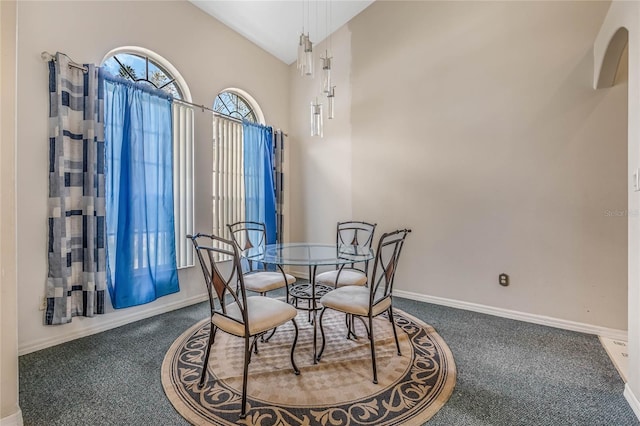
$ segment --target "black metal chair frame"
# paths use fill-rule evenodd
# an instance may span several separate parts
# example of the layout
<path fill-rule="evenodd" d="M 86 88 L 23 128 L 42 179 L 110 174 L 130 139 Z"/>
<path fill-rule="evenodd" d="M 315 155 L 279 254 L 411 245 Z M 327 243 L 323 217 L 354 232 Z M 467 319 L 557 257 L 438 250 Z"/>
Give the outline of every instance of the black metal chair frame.
<path fill-rule="evenodd" d="M 234 242 L 238 250 L 243 251 L 252 248 L 266 245 L 267 236 L 266 235 L 266 227 L 264 223 L 252 221 L 241 221 L 231 224 L 227 224 L 227 227 Z M 249 271 L 245 273 L 252 273 L 266 271 L 266 265 L 263 263 L 261 268 L 254 268 L 254 263 L 260 263 L 246 258 L 249 266 Z M 281 265 L 277 265 L 282 275 L 285 284 L 286 298 L 288 304 L 289 302 L 289 284 L 288 286 L 286 275 Z M 260 236 L 257 242 L 256 241 L 252 242 L 248 232 L 258 232 Z M 238 234 L 244 234 L 244 245 L 238 237 Z M 266 293 L 259 293 L 264 296 Z"/>
<path fill-rule="evenodd" d="M 338 222 L 336 232 L 336 242 L 337 246 L 344 245 L 355 245 L 370 248 L 372 244 L 375 231 L 377 225 L 362 221 L 346 221 L 342 222 Z M 369 259 L 364 262 L 364 268 L 360 268 L 356 267 L 356 263 L 343 264 L 336 268 L 338 272 L 336 277 L 335 286 L 337 288 L 340 276 L 340 275 L 345 268 L 357 271 L 362 273 L 366 276 L 368 276 Z M 350 242 L 345 240 L 345 234 L 351 234 L 353 231 L 353 237 Z M 359 240 L 358 236 L 364 236 L 364 242 Z"/>
<path fill-rule="evenodd" d="M 200 388 L 204 386 L 211 346 L 213 345 L 218 327 L 214 326 L 213 319 L 215 315 L 221 315 L 243 326 L 245 335 L 230 334 L 245 338 L 244 353 L 241 418 L 246 418 L 248 366 L 251 360 L 252 349 L 257 347 L 256 339 L 270 330 L 251 335 L 247 305 L 247 299 L 238 249 L 234 241 L 224 239 L 213 235 L 199 233 L 195 235 L 187 235 L 193 244 L 204 275 L 209 298 L 211 319 L 210 332 L 199 383 Z M 295 318 L 291 320 L 294 326 L 295 334 L 291 350 L 291 363 L 295 374 L 299 376 L 300 372 L 295 363 L 294 353 L 298 337 L 298 327 Z M 236 302 L 242 316 L 242 321 L 227 314 L 227 306 L 229 302 Z M 216 264 L 227 260 L 231 260 L 233 264 L 231 270 L 226 279 Z M 208 245 L 200 245 L 199 240 L 207 240 Z M 226 259 L 216 259 L 219 255 Z M 215 245 L 228 247 L 229 248 L 215 247 Z M 216 307 L 216 298 L 220 307 Z M 249 343 L 252 337 L 254 342 Z"/>
<path fill-rule="evenodd" d="M 358 245 L 367 248 L 371 247 L 377 224 L 360 221 L 343 221 L 337 223 L 336 232 L 336 245 Z M 344 264 L 336 266 L 337 272 L 334 284 L 334 288 L 338 288 L 338 284 L 340 276 L 344 269 L 357 271 L 363 273 L 366 277 L 368 276 L 369 260 L 359 263 L 364 263 L 363 268 L 356 267 L 356 263 Z M 352 315 L 346 314 L 345 319 L 347 330 L 347 338 L 358 338 L 355 332 Z M 345 240 L 346 236 L 353 234 L 351 241 Z"/>
<path fill-rule="evenodd" d="M 354 316 L 360 319 L 366 330 L 370 343 L 374 384 L 378 384 L 375 350 L 375 342 L 373 334 L 373 318 L 377 315 L 373 315 L 373 307 L 387 299 L 391 301 L 388 309 L 380 313 L 387 312 L 389 321 L 391 322 L 397 350 L 397 354 L 401 356 L 401 352 L 393 315 L 392 298 L 392 293 L 395 275 L 400 254 L 406 237 L 411 231 L 409 228 L 388 233 L 383 234 L 378 243 L 371 282 L 369 286 L 369 306 L 367 318 L 368 324 L 361 315 L 349 314 L 349 316 Z M 325 347 L 326 340 L 322 323 L 323 317 L 327 307 L 325 306 L 322 310 L 319 319 L 322 341 L 322 345 L 316 360 L 319 362 Z M 391 254 L 387 260 L 383 259 L 384 253 L 388 253 L 391 249 Z M 379 297 L 375 297 L 382 285 L 383 291 Z"/>

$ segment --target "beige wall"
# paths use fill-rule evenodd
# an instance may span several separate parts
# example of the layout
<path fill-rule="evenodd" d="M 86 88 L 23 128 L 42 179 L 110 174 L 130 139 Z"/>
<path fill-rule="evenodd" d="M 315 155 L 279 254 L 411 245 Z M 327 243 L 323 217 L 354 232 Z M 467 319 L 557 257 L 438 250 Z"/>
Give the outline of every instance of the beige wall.
<path fill-rule="evenodd" d="M 376 2 L 349 23 L 351 58 L 335 55 L 334 68 L 350 67 L 336 83 L 339 95 L 351 91 L 350 124 L 342 127 L 338 136 L 351 146 L 351 172 L 344 172 L 340 153 L 349 149 L 330 137 L 320 143 L 301 143 L 297 159 L 323 165 L 323 173 L 304 172 L 293 203 L 303 211 L 304 222 L 293 225 L 300 239 L 316 239 L 340 213 L 349 214 L 343 206 L 325 202 L 332 195 L 342 200 L 345 190 L 326 185 L 326 176 L 351 177 L 351 216 L 378 221 L 380 232 L 406 226 L 414 229 L 406 245 L 396 286 L 398 290 L 624 331 L 627 327 L 627 218 L 606 215 L 624 213 L 627 207 L 626 152 L 626 83 L 605 91 L 592 90 L 593 43 L 609 6 L 609 2 L 409 2 Z M 292 109 L 299 108 L 300 82 L 292 81 Z M 511 276 L 511 286 L 504 288 L 496 280 L 503 271 Z M 310 218 L 321 217 L 318 227 Z M 326 193 L 320 196 L 320 203 L 310 195 Z M 292 113 L 292 124 L 300 120 Z"/>
<path fill-rule="evenodd" d="M 0 139 L 0 212 L 0 284 L 0 355 L 0 424 L 21 424 L 22 420 L 18 403 L 18 346 L 16 259 L 15 248 L 16 244 L 15 187 L 15 171 L 16 131 L 15 122 L 16 110 L 16 3 L 12 1 L 1 1 L 0 6 Z"/>
<path fill-rule="evenodd" d="M 18 223 L 19 347 L 24 352 L 77 337 L 119 322 L 127 321 L 193 302 L 206 294 L 198 266 L 179 272 L 181 291 L 146 305 L 116 311 L 94 318 L 74 318 L 71 324 L 60 326 L 43 326 L 43 312 L 38 310 L 44 291 L 47 272 L 46 246 L 47 194 L 47 131 L 48 101 L 47 90 L 48 68 L 39 56 L 42 51 L 67 53 L 74 61 L 100 63 L 105 54 L 116 47 L 133 45 L 147 48 L 161 55 L 173 64 L 185 79 L 196 103 L 210 106 L 220 90 L 230 87 L 243 89 L 255 98 L 264 112 L 267 123 L 283 129 L 288 129 L 288 69 L 286 65 L 210 17 L 186 1 L 164 2 L 19 2 L 18 7 L 18 142 L 17 161 Z M 195 123 L 195 232 L 211 230 L 211 177 L 212 139 L 211 114 L 196 111 Z M 65 24 L 55 26 L 55 31 L 44 30 L 57 21 Z"/>
<path fill-rule="evenodd" d="M 355 216 L 377 211 L 384 229 L 407 225 L 415 230 L 407 246 L 399 287 L 405 290 L 619 329 L 626 329 L 626 217 L 607 217 L 606 211 L 626 211 L 626 87 L 622 85 L 604 93 L 592 90 L 592 46 L 609 4 L 594 2 L 453 2 L 384 2 L 373 5 L 352 22 L 352 102 L 353 156 L 362 160 L 353 164 L 353 206 Z M 497 275 L 503 271 L 511 276 L 511 286 L 505 289 L 497 284 Z"/>

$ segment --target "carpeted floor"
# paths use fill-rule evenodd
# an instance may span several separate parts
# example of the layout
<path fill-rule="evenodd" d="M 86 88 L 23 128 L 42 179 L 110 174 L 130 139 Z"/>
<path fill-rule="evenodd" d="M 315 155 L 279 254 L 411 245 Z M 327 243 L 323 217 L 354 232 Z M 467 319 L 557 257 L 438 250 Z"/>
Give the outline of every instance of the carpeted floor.
<path fill-rule="evenodd" d="M 624 384 L 597 337 L 450 308 L 397 298 L 394 305 L 433 326 L 451 349 L 457 366 L 457 381 L 452 397 L 430 421 L 427 425 L 640 425 L 623 396 Z M 20 403 L 25 425 L 179 425 L 187 423 L 173 408 L 163 392 L 160 376 L 160 370 L 165 353 L 179 335 L 208 314 L 208 303 L 196 305 L 20 357 Z"/>

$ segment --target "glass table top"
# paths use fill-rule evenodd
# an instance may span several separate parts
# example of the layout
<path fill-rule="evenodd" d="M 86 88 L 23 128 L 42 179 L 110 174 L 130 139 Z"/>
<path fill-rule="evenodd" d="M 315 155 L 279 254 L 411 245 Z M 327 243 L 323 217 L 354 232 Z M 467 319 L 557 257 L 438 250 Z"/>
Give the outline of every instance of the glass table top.
<path fill-rule="evenodd" d="M 242 256 L 249 259 L 269 264 L 284 265 L 302 265 L 306 266 L 321 265 L 338 265 L 364 261 L 374 259 L 373 249 L 360 246 L 311 243 L 284 243 L 280 244 L 272 244 L 261 247 L 256 247 L 242 251 Z"/>

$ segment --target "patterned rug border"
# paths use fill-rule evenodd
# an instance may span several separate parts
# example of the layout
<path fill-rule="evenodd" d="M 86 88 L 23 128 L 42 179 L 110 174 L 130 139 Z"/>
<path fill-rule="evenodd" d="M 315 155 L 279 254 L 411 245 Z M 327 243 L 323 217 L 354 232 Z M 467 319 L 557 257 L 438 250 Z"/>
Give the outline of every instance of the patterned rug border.
<path fill-rule="evenodd" d="M 452 352 L 444 340 L 434 328 L 420 319 L 402 310 L 394 308 L 394 314 L 405 318 L 415 323 L 424 329 L 442 356 L 440 358 L 440 368 L 445 369 L 444 380 L 437 384 L 439 389 L 435 391 L 435 398 L 431 399 L 428 406 L 417 412 L 405 413 L 411 418 L 396 418 L 393 422 L 375 423 L 377 425 L 389 425 L 400 424 L 410 426 L 422 425 L 437 413 L 452 395 L 457 377 L 457 371 Z M 165 394 L 178 413 L 190 423 L 196 425 L 210 424 L 211 425 L 260 424 L 258 418 L 254 419 L 250 410 L 246 419 L 238 419 L 233 422 L 220 418 L 221 423 L 212 423 L 206 416 L 207 411 L 199 405 L 188 403 L 177 391 L 172 382 L 180 383 L 180 379 L 174 376 L 172 360 L 177 352 L 198 330 L 207 325 L 209 319 L 205 318 L 189 328 L 176 339 L 167 351 L 162 363 L 161 374 L 162 383 Z M 330 408 L 336 404 L 330 404 L 325 406 L 315 404 L 312 408 Z M 386 392 L 388 388 L 383 388 L 380 392 L 370 395 L 370 397 Z M 249 400 L 264 402 L 256 398 L 249 397 Z"/>

